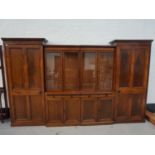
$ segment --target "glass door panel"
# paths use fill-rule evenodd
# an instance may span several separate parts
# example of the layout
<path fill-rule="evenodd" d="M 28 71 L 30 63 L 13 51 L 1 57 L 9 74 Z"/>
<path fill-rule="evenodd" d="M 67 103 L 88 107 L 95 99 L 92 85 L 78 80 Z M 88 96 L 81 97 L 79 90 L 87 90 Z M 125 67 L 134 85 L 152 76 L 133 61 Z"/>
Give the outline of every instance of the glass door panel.
<path fill-rule="evenodd" d="M 57 53 L 47 52 L 46 55 L 46 89 L 49 90 L 61 90 L 62 88 L 62 68 L 61 53 Z"/>
<path fill-rule="evenodd" d="M 82 89 L 90 90 L 94 90 L 96 86 L 96 53 L 94 52 L 87 52 L 83 53 L 83 62 L 82 71 L 83 69 L 82 73 L 83 71 L 82 84 Z"/>
<path fill-rule="evenodd" d="M 113 52 L 101 52 L 100 54 L 99 52 L 98 59 L 98 89 L 102 91 L 112 91 L 113 77 Z"/>

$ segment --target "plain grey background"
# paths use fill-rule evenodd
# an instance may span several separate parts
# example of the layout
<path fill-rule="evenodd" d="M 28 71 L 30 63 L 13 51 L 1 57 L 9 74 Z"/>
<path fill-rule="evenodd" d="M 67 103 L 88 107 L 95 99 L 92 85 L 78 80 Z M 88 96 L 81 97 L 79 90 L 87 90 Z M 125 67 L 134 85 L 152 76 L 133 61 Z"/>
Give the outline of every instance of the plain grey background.
<path fill-rule="evenodd" d="M 118 39 L 155 39 L 155 20 L 128 20 L 130 19 L 124 20 L 98 20 L 94 19 L 90 20 L 83 20 L 85 19 L 80 20 L 74 19 L 76 20 L 67 20 L 63 19 L 55 20 L 51 19 L 47 20 L 31 20 L 22 19 L 20 20 L 13 19 L 9 20 L 9 19 L 4 20 L 0 19 L 0 37 L 43 37 L 48 40 L 50 44 L 75 44 L 79 45 L 88 44 L 94 45 L 103 44 L 108 44 L 111 40 Z M 155 41 L 154 41 L 152 45 L 151 63 L 150 70 L 148 96 L 147 103 L 155 103 L 154 87 L 155 79 Z"/>

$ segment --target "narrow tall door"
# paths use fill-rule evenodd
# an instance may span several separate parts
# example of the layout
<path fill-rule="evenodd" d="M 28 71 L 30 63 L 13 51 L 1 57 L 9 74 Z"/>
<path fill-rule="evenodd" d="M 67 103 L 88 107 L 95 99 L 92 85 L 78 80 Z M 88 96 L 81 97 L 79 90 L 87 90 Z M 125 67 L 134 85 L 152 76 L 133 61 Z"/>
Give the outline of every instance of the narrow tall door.
<path fill-rule="evenodd" d="M 12 125 L 39 125 L 44 124 L 44 98 L 43 91 L 44 93 L 43 78 L 43 49 L 41 44 L 42 40 L 18 40 L 14 39 L 10 40 L 8 39 L 4 39 L 5 56 L 6 64 L 6 68 L 8 83 L 9 90 L 10 106 L 11 111 Z"/>
<path fill-rule="evenodd" d="M 125 121 L 123 122 L 130 121 L 144 121 L 144 116 L 146 100 L 147 92 L 148 75 L 149 69 L 149 63 L 150 53 L 151 41 L 116 41 L 117 47 L 117 58 L 116 83 L 117 97 L 116 101 L 115 118 L 116 121 L 120 122 Z"/>

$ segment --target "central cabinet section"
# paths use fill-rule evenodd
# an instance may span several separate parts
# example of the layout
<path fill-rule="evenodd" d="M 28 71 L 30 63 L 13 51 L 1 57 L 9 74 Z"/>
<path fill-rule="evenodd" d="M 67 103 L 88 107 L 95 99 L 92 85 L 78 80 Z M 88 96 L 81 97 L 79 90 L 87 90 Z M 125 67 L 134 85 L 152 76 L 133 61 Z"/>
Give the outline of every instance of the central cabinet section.
<path fill-rule="evenodd" d="M 45 69 L 45 91 L 46 113 L 46 117 L 47 125 L 51 125 L 76 124 L 94 124 L 102 122 L 113 122 L 113 111 L 115 94 L 114 91 L 115 88 L 114 83 L 114 66 L 115 48 L 109 47 L 90 47 L 58 46 L 48 46 L 44 47 Z"/>

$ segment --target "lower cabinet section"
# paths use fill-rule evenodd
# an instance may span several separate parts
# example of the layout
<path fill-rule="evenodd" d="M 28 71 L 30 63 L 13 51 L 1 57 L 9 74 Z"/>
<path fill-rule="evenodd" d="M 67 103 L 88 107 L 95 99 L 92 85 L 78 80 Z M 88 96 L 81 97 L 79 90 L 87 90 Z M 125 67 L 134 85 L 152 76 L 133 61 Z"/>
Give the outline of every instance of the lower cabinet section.
<path fill-rule="evenodd" d="M 44 107 L 43 100 L 42 96 L 38 95 L 13 95 L 12 98 L 12 109 L 13 107 L 12 111 L 11 109 L 13 118 L 12 116 L 13 122 L 12 120 L 12 125 L 40 125 L 44 124 Z"/>
<path fill-rule="evenodd" d="M 143 121 L 144 119 L 145 102 L 144 98 L 144 94 L 120 94 L 116 96 L 100 95 L 72 95 L 68 95 L 56 96 L 58 95 L 51 96 L 45 95 L 45 107 L 44 104 L 43 97 L 40 95 L 13 95 L 11 104 L 12 104 L 11 115 L 12 113 L 12 126 L 23 125 L 41 125 L 45 124 L 48 126 L 54 126 L 77 125 L 106 124 L 116 122 L 130 122 Z"/>
<path fill-rule="evenodd" d="M 144 119 L 145 104 L 144 95 L 142 94 L 120 94 L 117 96 L 116 103 L 115 116 L 115 120 L 118 122 L 139 121 L 143 121 Z"/>
<path fill-rule="evenodd" d="M 58 96 L 47 96 L 46 99 L 46 122 L 48 126 L 75 125 L 80 125 L 80 124 L 84 125 L 93 124 L 112 123 L 113 121 L 113 113 L 114 101 L 113 97 L 99 97 L 81 96 L 77 97 L 71 96 L 72 97 Z"/>

